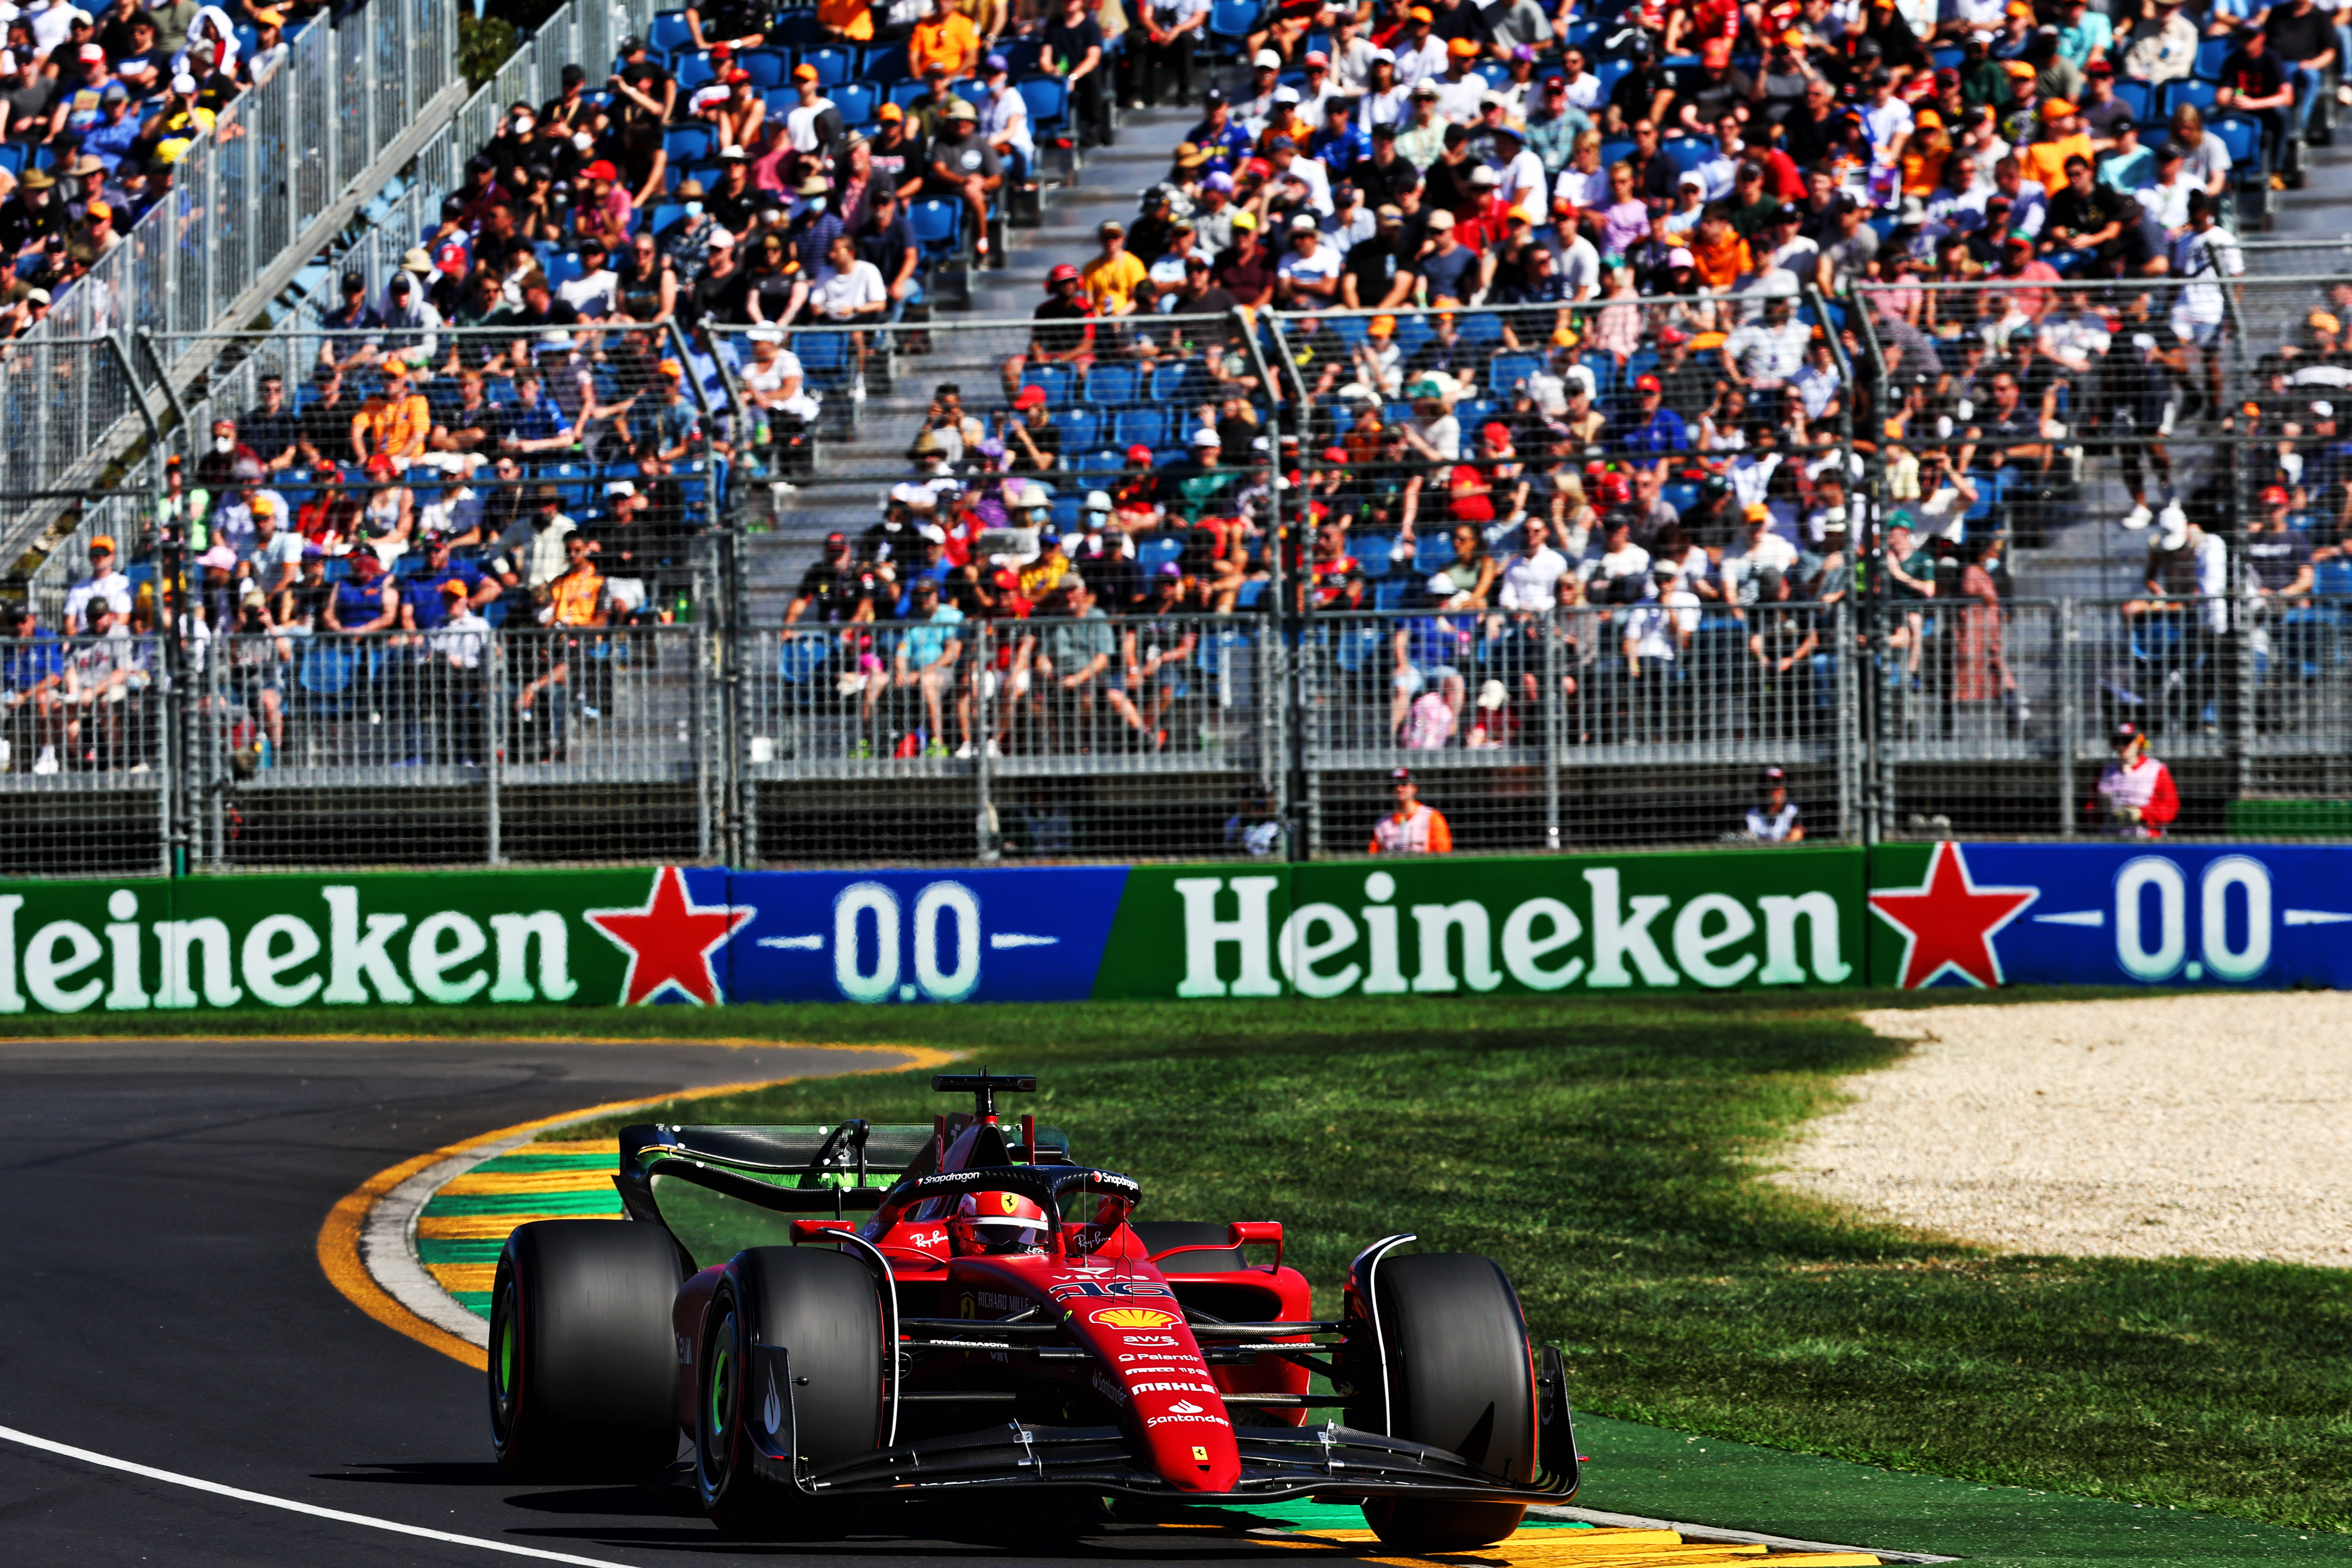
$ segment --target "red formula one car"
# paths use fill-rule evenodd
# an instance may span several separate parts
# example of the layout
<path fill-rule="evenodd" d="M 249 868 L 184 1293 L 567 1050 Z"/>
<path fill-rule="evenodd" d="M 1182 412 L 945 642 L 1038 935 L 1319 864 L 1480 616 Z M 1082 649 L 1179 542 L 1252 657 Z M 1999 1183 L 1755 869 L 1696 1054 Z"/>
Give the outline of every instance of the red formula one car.
<path fill-rule="evenodd" d="M 1232 1506 L 1300 1498 L 1358 1502 L 1384 1542 L 1417 1550 L 1469 1549 L 1508 1536 L 1530 1504 L 1570 1498 L 1579 1479 L 1559 1351 L 1531 1342 L 1516 1292 L 1496 1263 L 1478 1256 L 1403 1252 L 1409 1234 L 1377 1240 L 1353 1260 L 1338 1321 L 1315 1321 L 1307 1278 L 1284 1265 L 1281 1225 L 1135 1222 L 1141 1189 L 1130 1176 L 1071 1162 L 1066 1139 L 1024 1115 L 1009 1127 L 995 1113 L 996 1094 L 1034 1090 L 1034 1078 L 936 1077 L 934 1089 L 976 1095 L 976 1110 L 913 1127 L 635 1127 L 624 1131 L 617 1183 L 634 1224 L 552 1219 L 514 1230 L 499 1262 L 491 1321 L 489 1401 L 497 1457 L 519 1479 L 556 1481 L 653 1476 L 677 1462 L 683 1435 L 704 1510 L 729 1534 L 814 1538 L 835 1529 L 838 1500 L 1022 1489 Z"/>

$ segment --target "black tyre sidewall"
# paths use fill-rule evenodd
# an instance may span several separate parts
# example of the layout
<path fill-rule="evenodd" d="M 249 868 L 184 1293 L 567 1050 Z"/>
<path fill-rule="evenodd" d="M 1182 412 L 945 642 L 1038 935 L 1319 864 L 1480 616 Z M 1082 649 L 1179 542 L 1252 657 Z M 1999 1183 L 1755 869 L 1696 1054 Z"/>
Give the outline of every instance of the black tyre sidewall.
<path fill-rule="evenodd" d="M 677 1451 L 675 1409 L 676 1354 L 669 1317 L 680 1277 L 675 1244 L 658 1226 L 602 1220 L 535 1221 L 509 1234 L 494 1280 L 488 1387 L 494 1453 L 510 1476 L 534 1481 L 642 1479 L 667 1466 Z"/>
<path fill-rule="evenodd" d="M 1372 1282 L 1388 1370 L 1390 1434 L 1453 1451 L 1510 1483 L 1526 1485 L 1532 1477 L 1536 1443 L 1534 1373 L 1523 1311 L 1509 1280 L 1490 1258 L 1467 1254 L 1414 1254 L 1381 1259 Z M 1368 1522 L 1389 1545 L 1427 1551 L 1472 1550 L 1502 1540 L 1517 1529 L 1526 1511 L 1523 1504 L 1403 1498 L 1371 1499 L 1363 1505 Z"/>

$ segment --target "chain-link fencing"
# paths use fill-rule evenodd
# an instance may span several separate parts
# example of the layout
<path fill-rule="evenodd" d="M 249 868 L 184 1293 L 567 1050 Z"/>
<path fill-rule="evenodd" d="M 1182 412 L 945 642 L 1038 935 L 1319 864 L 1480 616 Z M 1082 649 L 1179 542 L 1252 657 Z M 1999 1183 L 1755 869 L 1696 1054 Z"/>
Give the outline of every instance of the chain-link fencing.
<path fill-rule="evenodd" d="M 2348 445 L 2335 437 L 2341 279 L 2058 281 L 1594 303 L 1473 310 L 956 320 L 826 321 L 755 234 L 744 293 L 780 324 L 586 323 L 352 342 L 311 317 L 219 350 L 210 407 L 294 424 L 294 462 L 265 481 L 332 563 L 408 522 L 395 576 L 431 512 L 474 568 L 506 581 L 497 637 L 549 640 L 567 544 L 530 524 L 545 500 L 639 596 L 619 622 L 656 638 L 644 658 L 581 661 L 600 679 L 661 673 L 604 752 L 548 756 L 520 695 L 551 655 L 499 640 L 461 723 L 416 648 L 308 657 L 364 722 L 323 740 L 295 722 L 281 765 L 238 761 L 257 731 L 173 752 L 227 702 L 207 688 L 162 735 L 144 823 L 201 867 L 415 856 L 326 834 L 341 769 L 367 773 L 370 820 L 411 821 L 450 860 L 714 856 L 739 863 L 1363 854 L 1406 769 L 1465 850 L 1706 843 L 1743 833 L 1767 769 L 1780 769 L 1812 838 L 2089 832 L 2081 811 L 2117 722 L 2145 729 L 2181 777 L 2188 832 L 2221 832 L 2232 800 L 2343 789 Z M 391 474 L 368 472 L 395 357 L 409 362 L 425 447 Z M 73 799 L 131 775 L 120 743 L 45 774 L 15 752 L 10 789 Z M 627 572 L 632 493 L 667 479 L 679 537 Z M 16 853 L 78 869 L 92 851 L 47 816 Z M 152 500 L 119 498 L 143 547 L 170 532 Z M 250 554 L 234 542 L 223 581 L 190 588 L 242 598 Z M 692 778 L 657 777 L 685 713 Z M 49 617 L 75 589 L 63 574 L 35 595 Z"/>

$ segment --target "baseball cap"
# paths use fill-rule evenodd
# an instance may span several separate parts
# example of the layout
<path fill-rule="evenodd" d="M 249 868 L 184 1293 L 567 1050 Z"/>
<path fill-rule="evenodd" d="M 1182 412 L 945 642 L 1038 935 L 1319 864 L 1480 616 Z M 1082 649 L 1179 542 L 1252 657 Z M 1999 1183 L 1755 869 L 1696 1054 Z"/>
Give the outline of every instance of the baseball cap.
<path fill-rule="evenodd" d="M 1475 58 L 1481 51 L 1481 47 L 1475 40 L 1465 37 L 1458 37 L 1450 41 L 1447 51 L 1451 57 L 1457 59 Z"/>
<path fill-rule="evenodd" d="M 1014 400 L 1014 407 L 1026 408 L 1044 405 L 1049 399 L 1043 386 L 1033 384 L 1022 388 Z"/>
<path fill-rule="evenodd" d="M 820 73 L 814 65 L 803 64 L 794 68 L 792 76 L 794 81 L 816 81 L 820 79 Z"/>
<path fill-rule="evenodd" d="M 1391 770 L 1389 777 L 1392 783 L 1408 783 L 1414 782 L 1414 775 L 1409 768 L 1401 766 Z"/>
<path fill-rule="evenodd" d="M 1731 58 L 1731 44 L 1729 39 L 1723 37 L 1714 37 L 1706 40 L 1701 48 L 1701 59 L 1703 66 L 1712 68 L 1719 68 L 1728 65 Z"/>
<path fill-rule="evenodd" d="M 877 120 L 885 121 L 899 121 L 904 120 L 904 110 L 899 104 L 885 102 L 877 110 Z"/>
<path fill-rule="evenodd" d="M 1640 392 L 1662 392 L 1662 382 L 1654 375 L 1646 374 L 1637 378 L 1635 384 L 1636 390 Z"/>
<path fill-rule="evenodd" d="M 2043 101 L 2040 110 L 2041 117 L 2047 121 L 2055 121 L 2076 113 L 2076 107 L 2072 101 L 2060 98 L 2053 98 Z"/>
<path fill-rule="evenodd" d="M 1303 58 L 1303 66 L 1309 68 L 1321 67 L 1328 68 L 1329 59 L 1325 52 L 1318 50 L 1310 50 Z"/>
<path fill-rule="evenodd" d="M 1272 49 L 1261 49 L 1253 58 L 1254 68 L 1281 70 L 1283 62 L 1280 55 Z"/>
<path fill-rule="evenodd" d="M 1126 460 L 1149 462 L 1152 456 L 1152 449 L 1147 445 L 1138 443 L 1128 447 L 1125 454 Z"/>
<path fill-rule="evenodd" d="M 107 58 L 104 48 L 96 43 L 81 45 L 78 51 L 78 58 L 82 64 L 103 64 Z"/>
<path fill-rule="evenodd" d="M 1222 439 L 1213 427 L 1202 426 L 1192 433 L 1188 444 L 1192 447 L 1222 447 Z"/>
<path fill-rule="evenodd" d="M 2128 721 L 2116 723 L 2111 734 L 2111 745 L 2118 749 L 2126 744 L 2141 738 L 2141 731 L 2137 726 Z"/>
<path fill-rule="evenodd" d="M 1318 228 L 1318 221 L 1310 213 L 1301 212 L 1293 217 L 1290 226 L 1296 232 L 1316 232 Z"/>
<path fill-rule="evenodd" d="M 1258 227 L 1258 220 L 1253 213 L 1244 210 L 1234 213 L 1231 225 L 1235 230 L 1253 231 Z"/>
<path fill-rule="evenodd" d="M 1686 247 L 1677 247 L 1669 251 L 1666 260 L 1666 265 L 1669 269 L 1679 268 L 1689 268 L 1695 266 L 1695 261 L 1691 252 Z"/>
<path fill-rule="evenodd" d="M 984 62 L 985 68 L 990 74 L 1009 73 L 1009 61 L 1005 56 L 992 53 L 987 57 Z"/>
<path fill-rule="evenodd" d="M 1449 230 L 1454 226 L 1455 221 L 1453 213 L 1440 209 L 1428 215 L 1427 226 L 1433 231 Z"/>
<path fill-rule="evenodd" d="M 2286 505 L 2290 503 L 2291 498 L 2289 493 L 2283 486 L 2273 485 L 2265 489 L 2262 493 L 2261 499 L 2263 505 L 2268 506 Z"/>

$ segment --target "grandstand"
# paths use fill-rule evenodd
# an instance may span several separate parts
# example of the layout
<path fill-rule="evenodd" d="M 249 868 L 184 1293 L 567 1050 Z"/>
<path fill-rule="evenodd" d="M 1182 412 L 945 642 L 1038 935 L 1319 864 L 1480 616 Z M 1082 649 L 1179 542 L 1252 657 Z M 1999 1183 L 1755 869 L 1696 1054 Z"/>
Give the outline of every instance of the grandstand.
<path fill-rule="evenodd" d="M 1 785 L 59 795 L 20 835 L 31 861 L 71 868 L 75 802 L 130 788 L 156 824 L 128 853 L 218 866 L 308 864 L 343 854 L 310 792 L 367 785 L 389 831 L 452 824 L 431 859 L 1237 853 L 1264 815 L 1296 853 L 1360 848 L 1358 820 L 1389 769 L 1433 770 L 1465 847 L 1690 841 L 1716 837 L 1759 770 L 1781 766 L 1810 799 L 1822 837 L 2082 828 L 2078 800 L 2115 721 L 2157 736 L 2217 828 L 2231 801 L 2335 789 L 2352 442 L 2338 443 L 2331 399 L 2350 394 L 2333 262 L 2303 269 L 2259 239 L 2334 179 L 2331 80 L 2307 128 L 2257 100 L 2231 40 L 2210 38 L 2143 79 L 2075 68 L 2030 31 L 2014 71 L 1967 34 L 1801 37 L 1794 133 L 1821 137 L 1820 182 L 1769 142 L 1764 106 L 1784 51 L 1656 55 L 1637 17 L 1520 16 L 1438 28 L 1408 11 L 1359 22 L 1228 3 L 1202 16 L 1200 79 L 1232 109 L 1119 108 L 1160 79 L 1134 26 L 1098 68 L 1120 82 L 1099 122 L 1049 68 L 1078 57 L 1012 28 L 985 45 L 934 16 L 897 41 L 829 32 L 814 11 L 741 12 L 731 41 L 682 14 L 576 15 L 568 6 L 385 193 L 371 229 L 312 267 L 308 297 L 268 331 L 162 331 L 142 342 L 160 363 L 207 366 L 194 398 L 160 377 L 136 416 L 148 426 L 147 489 L 92 500 L 33 580 L 37 627 L 121 594 L 134 638 L 156 637 L 155 584 L 184 573 L 213 645 L 119 660 L 105 724 L 33 703 L 13 732 Z M 1388 310 L 1320 305 L 1318 246 L 1393 257 Z M 1175 224 L 1248 216 L 1288 262 L 1245 239 L 1188 272 Z M 2134 135 L 2179 140 L 2208 171 L 2195 218 L 2167 159 L 2133 186 Z M 1278 145 L 1290 100 L 1344 105 L 1303 145 Z M 126 559 L 121 586 L 91 589 L 89 546 L 102 536 Z M 2116 181 L 2069 192 L 2063 161 L 2082 142 Z M 258 511 L 291 531 L 287 560 L 253 547 Z M 1808 128 L 1811 80 L 1853 105 Z M 1870 73 L 1908 53 L 1907 105 Z M 906 192 L 903 220 L 870 218 L 877 193 Z M 1326 91 L 1340 68 L 1377 72 L 1363 91 Z M 1349 191 L 1398 195 L 1392 226 Z"/>

